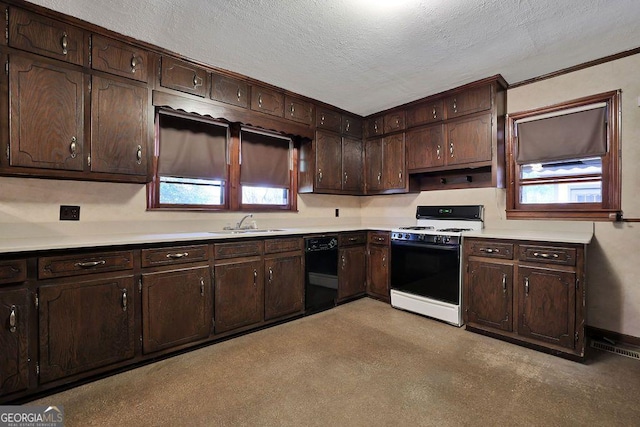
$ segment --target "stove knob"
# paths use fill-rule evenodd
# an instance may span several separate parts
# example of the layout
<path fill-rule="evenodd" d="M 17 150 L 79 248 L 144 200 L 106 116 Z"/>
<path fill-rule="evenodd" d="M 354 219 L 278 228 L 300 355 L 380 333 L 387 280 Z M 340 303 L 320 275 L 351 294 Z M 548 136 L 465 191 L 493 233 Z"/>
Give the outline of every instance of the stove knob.
<path fill-rule="evenodd" d="M 405 234 L 404 238 L 408 240 L 412 237 L 411 236 L 410 234 Z"/>
<path fill-rule="evenodd" d="M 437 243 L 441 242 L 442 237 L 440 236 L 435 236 L 435 243 Z"/>
<path fill-rule="evenodd" d="M 445 236 L 444 238 L 443 236 L 443 243 L 448 243 L 450 242 L 450 238 L 449 236 Z"/>

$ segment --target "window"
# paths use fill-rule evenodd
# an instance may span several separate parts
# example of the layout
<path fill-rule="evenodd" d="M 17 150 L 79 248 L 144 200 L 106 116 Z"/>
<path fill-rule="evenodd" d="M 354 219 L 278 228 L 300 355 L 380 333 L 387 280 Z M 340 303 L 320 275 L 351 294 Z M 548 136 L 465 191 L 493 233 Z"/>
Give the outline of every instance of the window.
<path fill-rule="evenodd" d="M 597 95 L 549 107 L 510 115 L 507 121 L 508 131 L 507 154 L 508 165 L 507 218 L 556 218 L 597 220 L 614 219 L 620 209 L 619 122 L 620 92 L 616 91 Z"/>
<path fill-rule="evenodd" d="M 148 185 L 149 209 L 212 210 L 296 210 L 296 174 L 294 170 L 296 151 L 291 138 L 277 134 L 231 124 L 195 115 L 160 109 L 156 115 L 156 161 L 153 181 Z"/>

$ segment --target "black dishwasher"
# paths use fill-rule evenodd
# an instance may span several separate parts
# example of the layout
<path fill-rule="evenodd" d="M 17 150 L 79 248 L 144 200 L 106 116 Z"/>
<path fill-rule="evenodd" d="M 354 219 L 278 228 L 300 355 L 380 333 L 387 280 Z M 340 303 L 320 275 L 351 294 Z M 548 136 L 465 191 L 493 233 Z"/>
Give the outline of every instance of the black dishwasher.
<path fill-rule="evenodd" d="M 305 316 L 314 313 L 334 307 L 336 304 L 338 289 L 338 241 L 336 236 L 322 236 L 318 237 L 310 237 L 305 239 Z"/>

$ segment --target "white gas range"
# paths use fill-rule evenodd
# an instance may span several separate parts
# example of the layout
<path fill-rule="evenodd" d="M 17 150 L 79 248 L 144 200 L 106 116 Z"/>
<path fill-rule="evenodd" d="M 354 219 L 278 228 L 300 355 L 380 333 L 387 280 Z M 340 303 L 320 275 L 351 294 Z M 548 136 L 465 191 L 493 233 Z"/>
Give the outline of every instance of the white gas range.
<path fill-rule="evenodd" d="M 462 326 L 462 296 L 460 259 L 461 255 L 461 236 L 466 231 L 474 231 L 483 229 L 483 205 L 466 205 L 464 206 L 418 206 L 416 213 L 416 225 L 392 229 L 391 246 L 391 303 L 393 307 L 413 312 L 447 322 L 456 326 Z"/>

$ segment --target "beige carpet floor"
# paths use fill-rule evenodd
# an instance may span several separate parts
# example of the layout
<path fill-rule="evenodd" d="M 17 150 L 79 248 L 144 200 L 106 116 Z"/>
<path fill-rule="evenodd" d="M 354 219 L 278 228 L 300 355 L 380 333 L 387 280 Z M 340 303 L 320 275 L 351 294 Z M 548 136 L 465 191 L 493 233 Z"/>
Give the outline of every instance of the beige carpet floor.
<path fill-rule="evenodd" d="M 369 299 L 362 299 L 331 310 L 200 349 L 40 399 L 32 403 L 64 406 L 67 427 L 76 426 L 625 426 L 640 425 L 640 361 L 592 349 L 586 364 L 577 363 L 476 334 L 426 318 L 394 309 L 386 304 Z"/>

